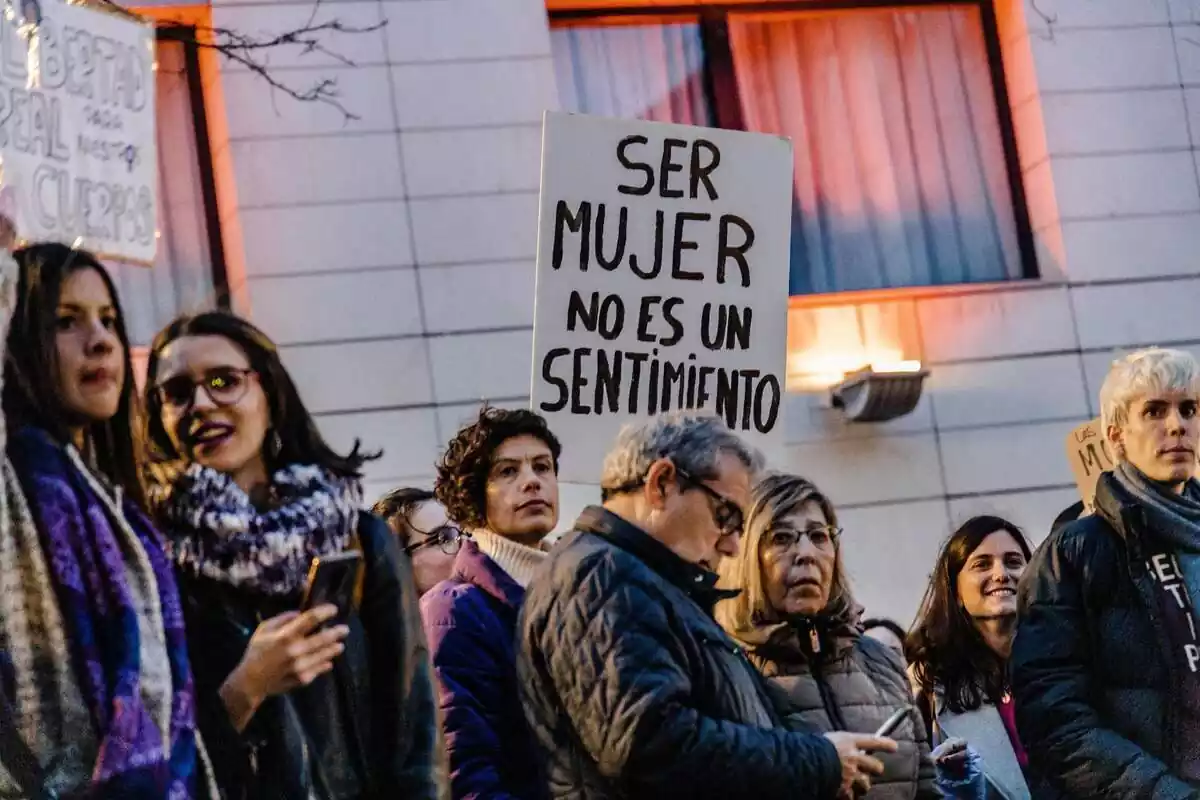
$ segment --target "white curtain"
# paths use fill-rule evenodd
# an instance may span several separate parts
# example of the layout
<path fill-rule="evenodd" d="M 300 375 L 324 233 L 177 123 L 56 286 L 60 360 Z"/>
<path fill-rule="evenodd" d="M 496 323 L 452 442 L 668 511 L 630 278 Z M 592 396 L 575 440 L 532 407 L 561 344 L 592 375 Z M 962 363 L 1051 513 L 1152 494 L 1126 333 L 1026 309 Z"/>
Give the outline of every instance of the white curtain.
<path fill-rule="evenodd" d="M 730 15 L 729 28 L 741 104 L 747 129 L 789 136 L 794 144 L 795 193 L 791 290 L 793 294 L 999 280 L 1021 276 L 1021 262 L 987 56 L 976 7 L 787 15 Z"/>
<path fill-rule="evenodd" d="M 159 211 L 158 216 L 160 235 L 154 267 L 109 263 L 125 314 L 129 334 L 134 346 L 147 346 L 156 332 L 179 313 L 214 307 L 216 302 L 195 129 L 195 120 L 188 87 L 184 46 L 181 42 L 159 40 L 157 47 L 157 91 Z"/>
<path fill-rule="evenodd" d="M 713 126 L 712 111 L 704 91 L 704 56 L 699 26 L 693 22 L 648 25 L 574 26 L 552 29 L 551 36 L 559 94 L 564 110 L 605 116 Z"/>

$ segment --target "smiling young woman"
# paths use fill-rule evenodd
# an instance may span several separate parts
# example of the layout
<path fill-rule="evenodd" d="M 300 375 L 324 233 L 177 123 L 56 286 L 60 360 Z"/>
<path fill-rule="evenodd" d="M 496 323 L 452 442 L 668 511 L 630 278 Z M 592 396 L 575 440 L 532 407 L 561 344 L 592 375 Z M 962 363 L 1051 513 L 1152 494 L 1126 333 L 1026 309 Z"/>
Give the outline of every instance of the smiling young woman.
<path fill-rule="evenodd" d="M 361 510 L 361 466 L 371 458 L 356 447 L 347 455 L 338 454 L 324 441 L 270 339 L 249 322 L 221 311 L 177 318 L 154 338 L 147 366 L 148 435 L 159 462 L 152 496 L 181 582 L 190 646 L 205 658 L 196 664 L 199 725 L 212 744 L 213 761 L 222 790 L 234 798 L 357 798 L 383 796 L 434 798 L 440 793 L 437 755 L 440 744 L 432 687 L 411 572 L 384 521 Z M 323 605 L 300 612 L 311 562 L 359 550 L 363 564 L 357 596 L 351 608 Z"/>

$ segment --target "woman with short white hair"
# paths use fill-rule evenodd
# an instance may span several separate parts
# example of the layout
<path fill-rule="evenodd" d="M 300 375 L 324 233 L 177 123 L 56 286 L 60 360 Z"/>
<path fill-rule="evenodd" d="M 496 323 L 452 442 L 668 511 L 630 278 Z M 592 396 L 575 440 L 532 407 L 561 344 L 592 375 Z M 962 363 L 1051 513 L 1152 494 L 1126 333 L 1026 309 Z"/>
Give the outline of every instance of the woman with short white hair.
<path fill-rule="evenodd" d="M 1071 798 L 1196 797 L 1200 788 L 1200 643 L 1196 610 L 1200 605 L 1200 482 L 1196 482 L 1200 418 L 1200 364 L 1187 352 L 1152 347 L 1115 361 L 1100 391 L 1103 430 L 1117 467 L 1098 481 L 1094 513 L 1056 529 L 1035 554 L 1021 581 L 1018 628 L 1011 661 L 1019 733 L 1029 755 L 1032 795 Z"/>

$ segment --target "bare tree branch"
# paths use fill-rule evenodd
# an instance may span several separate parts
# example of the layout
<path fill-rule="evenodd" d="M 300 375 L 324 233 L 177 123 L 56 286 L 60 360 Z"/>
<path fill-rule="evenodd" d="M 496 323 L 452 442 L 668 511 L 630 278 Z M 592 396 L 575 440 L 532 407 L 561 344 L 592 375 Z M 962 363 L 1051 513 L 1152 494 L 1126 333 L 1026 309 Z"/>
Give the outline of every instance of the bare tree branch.
<path fill-rule="evenodd" d="M 271 50 L 283 47 L 299 47 L 301 57 L 316 54 L 329 58 L 344 66 L 358 66 L 352 59 L 327 47 L 324 41 L 328 36 L 338 34 L 367 34 L 381 30 L 387 23 L 386 19 L 366 26 L 346 24 L 337 18 L 317 23 L 323 0 L 314 0 L 308 20 L 301 26 L 274 35 L 254 36 L 230 28 L 211 26 L 186 26 L 194 29 L 195 35 L 184 39 L 200 47 L 215 51 L 227 59 L 244 67 L 260 77 L 275 91 L 281 92 L 300 102 L 316 102 L 331 106 L 343 114 L 343 124 L 360 118 L 342 104 L 336 78 L 323 78 L 308 87 L 297 87 L 278 77 L 278 71 L 272 71 L 269 59 Z M 113 0 L 97 0 L 100 4 L 118 12 L 132 15 L 130 11 Z M 167 21 L 161 24 L 174 27 L 175 23 Z"/>
<path fill-rule="evenodd" d="M 1054 27 L 1058 21 L 1058 14 L 1051 14 L 1044 11 L 1038 4 L 1038 0 L 1028 0 L 1029 6 L 1042 20 L 1046 26 L 1046 32 L 1045 39 L 1052 42 L 1055 40 Z"/>

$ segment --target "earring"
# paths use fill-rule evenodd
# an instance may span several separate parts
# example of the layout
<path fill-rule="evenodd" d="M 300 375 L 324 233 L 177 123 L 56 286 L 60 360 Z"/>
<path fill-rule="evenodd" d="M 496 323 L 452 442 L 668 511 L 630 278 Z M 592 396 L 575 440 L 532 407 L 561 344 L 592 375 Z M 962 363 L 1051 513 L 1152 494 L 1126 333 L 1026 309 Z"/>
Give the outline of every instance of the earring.
<path fill-rule="evenodd" d="M 280 435 L 277 430 L 272 430 L 268 442 L 268 452 L 271 458 L 278 458 L 281 452 L 283 443 Z"/>

